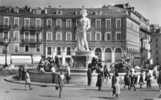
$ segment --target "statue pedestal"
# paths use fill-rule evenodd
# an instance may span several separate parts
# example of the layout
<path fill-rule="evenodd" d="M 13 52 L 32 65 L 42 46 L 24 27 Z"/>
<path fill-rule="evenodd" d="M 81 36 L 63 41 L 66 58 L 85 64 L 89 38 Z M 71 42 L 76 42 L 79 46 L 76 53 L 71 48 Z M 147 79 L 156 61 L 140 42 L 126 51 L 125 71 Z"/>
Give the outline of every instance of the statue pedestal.
<path fill-rule="evenodd" d="M 87 69 L 88 65 L 88 62 L 89 64 L 92 58 L 92 52 L 90 51 L 85 51 L 81 52 L 83 51 L 80 52 L 79 51 L 75 52 L 75 55 L 73 56 L 72 57 L 74 61 L 74 68 L 77 69 Z"/>

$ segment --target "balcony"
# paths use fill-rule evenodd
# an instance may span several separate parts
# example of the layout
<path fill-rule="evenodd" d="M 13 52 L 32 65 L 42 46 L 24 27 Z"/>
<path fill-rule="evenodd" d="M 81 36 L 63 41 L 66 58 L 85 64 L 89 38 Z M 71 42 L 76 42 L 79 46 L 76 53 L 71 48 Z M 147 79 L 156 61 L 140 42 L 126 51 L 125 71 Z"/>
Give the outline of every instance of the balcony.
<path fill-rule="evenodd" d="M 23 26 L 22 29 L 24 31 L 41 31 L 42 29 L 42 27 L 40 26 Z"/>
<path fill-rule="evenodd" d="M 42 42 L 42 40 L 40 39 L 21 39 L 21 44 L 41 44 Z"/>
<path fill-rule="evenodd" d="M 47 25 L 46 28 L 48 30 L 52 29 L 52 25 Z"/>
<path fill-rule="evenodd" d="M 9 31 L 11 27 L 10 25 L 0 25 L 0 32 L 7 31 Z"/>

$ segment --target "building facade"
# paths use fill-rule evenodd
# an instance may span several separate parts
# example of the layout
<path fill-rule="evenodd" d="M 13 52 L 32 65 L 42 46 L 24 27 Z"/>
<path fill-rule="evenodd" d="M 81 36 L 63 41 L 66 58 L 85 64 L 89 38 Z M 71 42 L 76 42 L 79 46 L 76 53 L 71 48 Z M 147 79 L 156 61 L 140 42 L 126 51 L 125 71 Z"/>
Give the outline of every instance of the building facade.
<path fill-rule="evenodd" d="M 0 27 L 1 43 L 5 37 L 11 40 L 8 49 L 10 55 L 17 54 L 45 55 L 46 57 L 50 56 L 51 57 L 58 56 L 61 60 L 63 64 L 70 62 L 72 55 L 74 55 L 76 46 L 76 30 L 78 22 L 81 16 L 80 15 L 81 8 L 53 8 L 49 7 L 42 9 L 32 9 L 27 7 L 21 8 L 14 8 L 0 7 Z M 91 21 L 91 29 L 87 33 L 87 38 L 90 50 L 99 58 L 106 63 L 113 63 L 122 59 L 130 58 L 134 64 L 134 58 L 140 56 L 141 41 L 140 38 L 140 28 L 144 25 L 140 23 L 146 23 L 144 27 L 149 27 L 148 20 L 145 18 L 132 7 L 127 4 L 120 4 L 113 6 L 104 6 L 101 8 L 87 8 L 88 13 L 88 17 Z M 3 44 L 1 44 L 0 53 L 3 54 Z"/>
<path fill-rule="evenodd" d="M 161 49 L 160 51 L 161 47 L 160 45 L 161 41 L 161 37 L 160 26 L 158 25 L 151 25 L 151 29 L 152 33 L 151 38 L 151 49 L 153 64 L 155 65 L 159 65 L 157 64 L 161 65 Z"/>

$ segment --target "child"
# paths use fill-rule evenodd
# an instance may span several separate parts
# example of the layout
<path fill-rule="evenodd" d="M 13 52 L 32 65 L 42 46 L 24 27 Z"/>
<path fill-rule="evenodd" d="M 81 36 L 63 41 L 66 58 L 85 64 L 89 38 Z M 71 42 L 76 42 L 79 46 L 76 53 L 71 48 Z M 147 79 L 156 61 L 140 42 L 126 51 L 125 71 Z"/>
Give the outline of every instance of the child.
<path fill-rule="evenodd" d="M 32 89 L 31 86 L 31 82 L 30 77 L 28 69 L 25 74 L 25 88 L 26 90 L 26 85 L 28 85 L 30 91 Z"/>

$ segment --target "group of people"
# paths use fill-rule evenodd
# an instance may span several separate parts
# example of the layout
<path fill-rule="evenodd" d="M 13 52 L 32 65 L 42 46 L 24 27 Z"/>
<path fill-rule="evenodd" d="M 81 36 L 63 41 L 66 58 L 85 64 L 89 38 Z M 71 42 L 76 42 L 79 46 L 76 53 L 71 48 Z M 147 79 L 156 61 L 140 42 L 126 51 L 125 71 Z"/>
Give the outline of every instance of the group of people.
<path fill-rule="evenodd" d="M 58 73 L 56 72 L 60 73 L 58 72 L 64 72 L 65 78 L 67 83 L 69 83 L 71 78 L 70 73 L 70 64 L 68 64 L 62 65 L 60 62 L 60 60 L 56 55 L 55 59 L 54 59 L 50 57 L 46 58 L 42 57 L 42 58 L 39 63 L 38 68 L 39 71 L 42 72 L 49 72 Z"/>
<path fill-rule="evenodd" d="M 119 76 L 118 70 L 111 71 L 109 73 L 109 71 L 106 65 L 104 66 L 102 65 L 100 61 L 98 61 L 95 59 L 94 58 L 90 64 L 89 62 L 87 73 L 87 82 L 88 86 L 90 86 L 92 81 L 92 74 L 94 70 L 97 74 L 96 88 L 97 86 L 99 91 L 100 91 L 102 87 L 103 82 L 105 79 L 109 81 L 110 81 L 111 78 L 111 87 L 113 91 L 112 92 L 113 96 L 119 97 L 120 91 L 121 86 L 123 86 L 125 89 L 127 86 L 128 90 L 134 89 L 132 90 L 136 91 L 136 86 L 140 86 L 138 87 L 143 88 L 143 86 L 147 86 L 145 87 L 150 88 L 154 86 L 156 87 L 158 85 L 161 93 L 161 71 L 160 66 L 158 66 L 152 70 L 147 69 L 145 70 L 141 70 L 140 72 L 136 72 L 134 68 L 131 68 L 127 70 L 125 75 L 121 76 Z"/>

